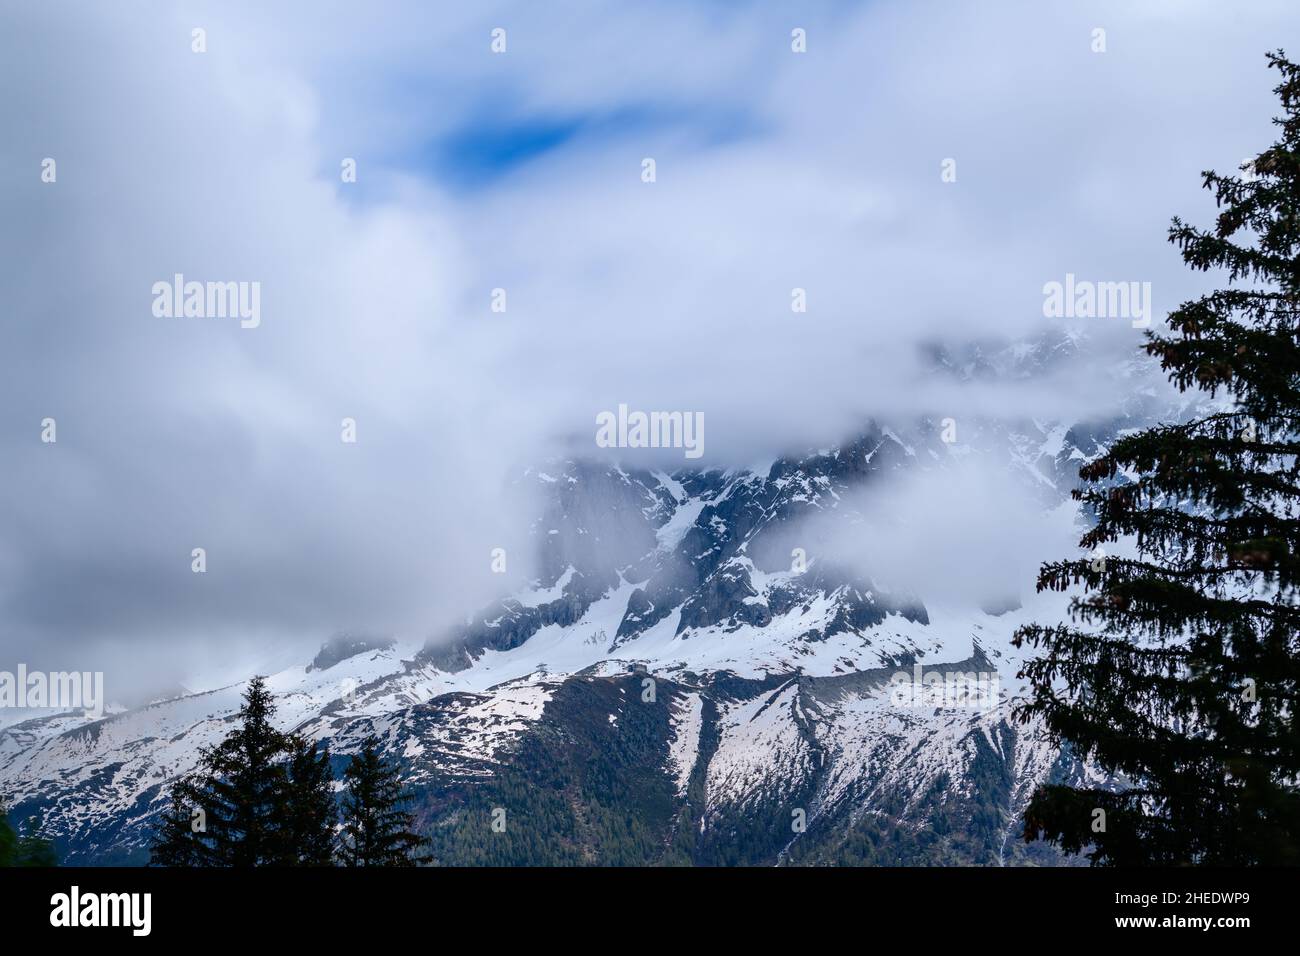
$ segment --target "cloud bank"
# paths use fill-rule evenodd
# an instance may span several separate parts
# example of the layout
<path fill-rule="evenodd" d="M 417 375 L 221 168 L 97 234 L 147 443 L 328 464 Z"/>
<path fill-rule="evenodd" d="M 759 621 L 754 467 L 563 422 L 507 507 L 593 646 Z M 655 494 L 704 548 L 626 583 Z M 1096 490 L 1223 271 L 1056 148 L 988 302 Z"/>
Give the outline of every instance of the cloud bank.
<path fill-rule="evenodd" d="M 194 680 L 280 665 L 341 626 L 419 637 L 480 604 L 503 585 L 488 569 L 492 546 L 521 556 L 533 506 L 509 482 L 519 468 L 557 454 L 595 455 L 595 416 L 619 406 L 702 412 L 708 424 L 704 466 L 742 466 L 843 439 L 865 420 L 950 412 L 1073 419 L 1104 414 L 1117 401 L 1115 371 L 1140 340 L 1125 321 L 1092 320 L 1090 358 L 1044 379 L 964 385 L 932 375 L 926 346 L 1042 334 L 1042 285 L 1071 273 L 1096 279 L 1151 281 L 1159 312 L 1202 289 L 1162 239 L 1169 216 L 1209 217 L 1198 171 L 1235 166 L 1269 141 L 1272 102 L 1262 54 L 1293 35 L 1300 18 L 1291 4 L 830 4 L 813 14 L 764 5 L 582 2 L 540 5 L 138 4 L 127 10 L 58 3 L 7 7 L 0 15 L 0 201 L 5 290 L 0 387 L 0 659 L 44 666 Z M 179 273 L 196 280 L 260 282 L 262 323 L 153 316 L 151 286 Z M 808 52 L 791 53 L 791 28 L 807 30 Z M 492 28 L 507 30 L 507 52 L 491 53 Z M 193 548 L 206 549 L 208 572 L 191 573 Z M 57 443 L 40 441 L 44 419 L 57 421 Z M 1089 49 L 1094 28 L 1106 29 L 1106 53 Z M 339 440 L 343 419 L 356 421 L 357 442 Z M 56 182 L 41 181 L 43 159 L 57 161 Z M 343 160 L 356 160 L 356 183 L 340 180 Z M 807 311 L 791 311 L 792 289 L 805 290 Z M 941 180 L 943 160 L 956 160 L 956 182 Z M 205 53 L 192 52 L 193 28 L 205 30 Z M 656 181 L 642 182 L 643 159 L 655 159 Z M 506 311 L 491 311 L 495 289 L 506 290 Z"/>

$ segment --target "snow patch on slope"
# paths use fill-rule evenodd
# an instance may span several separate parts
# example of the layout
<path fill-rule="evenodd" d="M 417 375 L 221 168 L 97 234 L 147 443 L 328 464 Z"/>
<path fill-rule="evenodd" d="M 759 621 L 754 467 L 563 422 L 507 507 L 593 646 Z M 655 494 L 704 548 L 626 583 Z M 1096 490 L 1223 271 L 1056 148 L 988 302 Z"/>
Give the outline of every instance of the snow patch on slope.
<path fill-rule="evenodd" d="M 700 735 L 702 727 L 703 702 L 699 694 L 691 692 L 675 703 L 672 721 L 673 738 L 670 746 L 669 765 L 674 775 L 678 795 L 684 795 L 698 756 Z"/>

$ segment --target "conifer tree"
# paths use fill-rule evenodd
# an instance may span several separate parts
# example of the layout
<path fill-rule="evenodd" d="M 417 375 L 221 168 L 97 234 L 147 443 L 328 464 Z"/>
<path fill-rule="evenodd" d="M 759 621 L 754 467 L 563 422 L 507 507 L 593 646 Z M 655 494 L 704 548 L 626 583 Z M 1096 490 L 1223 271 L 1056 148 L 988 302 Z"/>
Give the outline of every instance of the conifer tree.
<path fill-rule="evenodd" d="M 261 676 L 251 681 L 238 714 L 239 724 L 218 746 L 204 750 L 196 775 L 172 785 L 169 808 L 162 815 L 151 842 L 151 866 L 328 866 L 334 863 L 338 808 L 334 796 L 329 746 L 309 745 L 298 736 L 279 732 L 273 725 L 274 701 Z"/>
<path fill-rule="evenodd" d="M 163 815 L 150 846 L 150 866 L 187 867 L 204 865 L 207 861 L 208 847 L 203 836 L 206 828 L 205 813 L 198 805 L 192 780 L 183 779 L 173 784 L 170 791 L 170 807 Z M 201 815 L 196 818 L 195 810 Z"/>
<path fill-rule="evenodd" d="M 292 751 L 288 766 L 288 786 L 286 818 L 288 857 L 286 863 L 305 866 L 330 866 L 334 864 L 338 809 L 332 788 L 331 756 L 327 745 L 319 750 L 315 742 L 309 746 L 302 738 L 294 737 L 291 742 Z"/>
<path fill-rule="evenodd" d="M 200 778 L 193 791 L 196 802 L 206 814 L 205 859 L 214 865 L 241 867 L 282 864 L 288 854 L 285 837 L 286 805 L 288 786 L 285 758 L 289 752 L 289 738 L 271 724 L 276 706 L 262 676 L 251 680 L 238 715 L 241 724 L 218 745 L 203 752 Z"/>
<path fill-rule="evenodd" d="M 1014 641 L 1042 652 L 1022 668 L 1032 690 L 1018 713 L 1023 721 L 1042 718 L 1051 737 L 1121 782 L 1121 790 L 1045 786 L 1034 793 L 1025 815 L 1025 839 L 1043 836 L 1071 853 L 1089 847 L 1093 865 L 1300 863 L 1300 730 L 1297 726 L 1297 683 L 1300 678 L 1300 609 L 1296 601 L 1300 565 L 1300 338 L 1300 69 L 1279 52 L 1268 59 L 1280 75 L 1280 138 L 1239 175 L 1203 174 L 1220 210 L 1213 227 L 1201 230 L 1174 218 L 1169 237 L 1195 271 L 1223 270 L 1225 287 L 1183 304 L 1168 317 L 1169 334 L 1149 334 L 1146 346 L 1181 391 L 1200 390 L 1220 404 L 1205 417 L 1122 436 L 1080 472 L 1084 485 L 1074 495 L 1094 512 L 1097 522 L 1080 543 L 1092 556 L 1043 565 L 1037 588 L 1062 590 L 1081 584 L 1069 625 L 1024 627 Z M 1131 542 L 1134 557 L 1104 556 L 1104 544 Z"/>
<path fill-rule="evenodd" d="M 412 866 L 418 861 L 412 854 L 428 842 L 410 831 L 414 818 L 402 808 L 410 798 L 403 790 L 399 777 L 399 768 L 382 759 L 378 752 L 379 742 L 373 735 L 364 740 L 361 752 L 353 757 L 344 774 L 346 793 L 343 803 L 341 854 L 346 866 Z"/>

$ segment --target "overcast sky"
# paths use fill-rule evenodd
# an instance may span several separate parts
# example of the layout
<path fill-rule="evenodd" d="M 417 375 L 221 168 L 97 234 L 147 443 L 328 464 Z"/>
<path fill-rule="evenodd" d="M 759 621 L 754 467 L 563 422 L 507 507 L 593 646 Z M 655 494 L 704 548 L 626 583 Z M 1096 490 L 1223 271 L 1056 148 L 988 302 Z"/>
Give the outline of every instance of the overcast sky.
<path fill-rule="evenodd" d="M 717 3 L 713 2 L 7 3 L 0 10 L 0 293 L 0 668 L 139 669 L 187 680 L 283 662 L 342 626 L 419 636 L 474 608 L 500 584 L 486 573 L 488 548 L 518 540 L 531 504 L 505 491 L 512 470 L 557 454 L 594 454 L 594 415 L 618 405 L 706 414 L 706 466 L 750 466 L 783 451 L 832 444 L 865 420 L 948 412 L 1087 419 L 1118 400 L 1108 374 L 1140 339 L 1125 321 L 1092 321 L 1097 353 L 1066 379 L 956 391 L 923 373 L 920 345 L 1041 334 L 1043 284 L 1065 276 L 1152 282 L 1159 313 L 1202 288 L 1163 237 L 1172 214 L 1203 222 L 1213 213 L 1198 172 L 1232 168 L 1270 142 L 1274 78 L 1263 52 L 1300 45 L 1295 2 Z M 152 286 L 179 273 L 188 279 L 260 282 L 262 322 L 154 316 Z M 192 548 L 206 548 L 208 573 L 191 574 Z M 807 289 L 808 312 L 791 313 L 792 288 Z M 339 441 L 342 418 L 357 420 L 357 443 Z M 791 29 L 806 30 L 807 53 L 791 52 Z M 40 441 L 44 418 L 57 420 L 57 443 Z M 494 288 L 506 289 L 507 312 L 490 311 Z M 343 159 L 356 160 L 357 182 L 341 182 Z M 43 159 L 56 160 L 56 182 L 41 181 Z M 505 28 L 506 52 L 490 50 L 495 27 Z M 940 180 L 946 158 L 956 159 L 956 183 Z M 642 182 L 643 159 L 656 160 L 656 182 Z M 193 52 L 193 29 L 205 29 L 206 53 Z"/>

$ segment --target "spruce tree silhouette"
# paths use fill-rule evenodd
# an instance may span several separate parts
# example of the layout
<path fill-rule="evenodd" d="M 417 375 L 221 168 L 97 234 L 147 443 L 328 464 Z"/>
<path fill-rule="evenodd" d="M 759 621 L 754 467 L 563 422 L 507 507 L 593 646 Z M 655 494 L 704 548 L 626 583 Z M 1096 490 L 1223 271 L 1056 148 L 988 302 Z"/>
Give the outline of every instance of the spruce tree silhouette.
<path fill-rule="evenodd" d="M 198 827 L 206 825 L 201 815 L 197 820 L 193 812 L 199 808 L 192 781 L 183 779 L 174 783 L 170 790 L 170 804 L 155 832 L 150 845 L 150 866 L 173 867 L 201 866 L 208 862 L 206 844 L 202 841 Z"/>
<path fill-rule="evenodd" d="M 288 765 L 287 834 L 288 864 L 306 866 L 330 866 L 334 864 L 336 832 L 339 813 L 332 788 L 331 756 L 327 745 L 319 748 L 315 743 L 309 745 L 298 736 L 291 739 L 291 752 Z"/>
<path fill-rule="evenodd" d="M 1093 865 L 1300 863 L 1300 737 L 1296 691 L 1300 672 L 1300 614 L 1296 591 L 1300 557 L 1300 308 L 1300 69 L 1280 52 L 1267 58 L 1280 75 L 1280 139 L 1258 156 L 1244 175 L 1202 174 L 1221 209 L 1212 228 L 1201 230 L 1174 219 L 1169 235 L 1192 270 L 1225 270 L 1227 287 L 1182 304 L 1169 318 L 1169 335 L 1149 334 L 1146 346 L 1180 390 L 1198 389 L 1224 400 L 1222 410 L 1186 424 L 1166 424 L 1120 438 L 1079 473 L 1085 484 L 1074 496 L 1093 510 L 1097 523 L 1080 542 L 1086 550 L 1123 540 L 1134 544 L 1136 557 L 1093 557 L 1045 564 L 1037 589 L 1065 590 L 1081 582 L 1085 594 L 1071 602 L 1073 625 L 1023 627 L 1013 641 L 1044 652 L 1023 666 L 1031 697 L 1017 712 L 1022 722 L 1042 718 L 1051 737 L 1126 784 L 1122 791 L 1044 785 L 1033 795 L 1024 816 L 1026 841 L 1042 836 L 1070 853 L 1089 848 Z"/>
<path fill-rule="evenodd" d="M 422 861 L 414 856 L 415 851 L 426 844 L 426 840 L 411 832 L 412 816 L 402 808 L 409 798 L 403 791 L 396 766 L 383 761 L 378 752 L 379 740 L 372 735 L 365 740 L 361 752 L 353 757 L 344 775 L 346 794 L 344 799 L 341 855 L 346 866 L 410 866 Z"/>
<path fill-rule="evenodd" d="M 151 842 L 150 865 L 174 867 L 197 866 L 330 866 L 335 864 L 338 810 L 332 787 L 331 756 L 327 745 L 309 744 L 297 735 L 280 732 L 272 724 L 276 706 L 263 678 L 255 677 L 250 683 L 238 716 L 240 723 L 218 746 L 204 750 L 196 773 L 171 785 L 169 808 L 162 815 Z"/>

